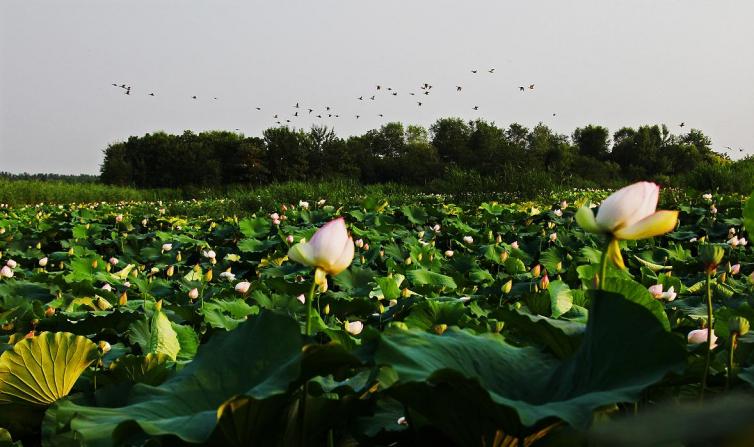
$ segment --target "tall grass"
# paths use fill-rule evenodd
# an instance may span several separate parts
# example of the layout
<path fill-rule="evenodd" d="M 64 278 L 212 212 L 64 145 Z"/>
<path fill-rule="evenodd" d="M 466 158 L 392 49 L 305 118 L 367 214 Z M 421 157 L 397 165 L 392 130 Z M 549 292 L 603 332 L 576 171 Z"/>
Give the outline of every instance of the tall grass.
<path fill-rule="evenodd" d="M 17 180 L 0 179 L 0 203 L 15 205 L 33 204 L 42 202 L 49 203 L 95 202 L 104 201 L 110 202 L 125 201 L 132 201 L 167 200 L 178 199 L 183 196 L 179 190 L 142 190 L 131 188 L 110 186 L 97 183 L 72 183 L 61 181 Z"/>

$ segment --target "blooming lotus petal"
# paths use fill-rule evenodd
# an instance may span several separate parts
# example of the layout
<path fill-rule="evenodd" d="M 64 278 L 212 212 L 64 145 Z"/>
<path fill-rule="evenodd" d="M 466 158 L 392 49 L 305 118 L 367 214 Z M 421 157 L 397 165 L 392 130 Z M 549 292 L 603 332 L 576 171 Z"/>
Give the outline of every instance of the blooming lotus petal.
<path fill-rule="evenodd" d="M 328 272 L 332 275 L 336 275 L 348 268 L 351 264 L 353 260 L 355 252 L 355 247 L 353 241 L 350 236 L 340 257 L 333 263 L 331 265 Z"/>
<path fill-rule="evenodd" d="M 343 218 L 338 218 L 326 224 L 318 230 L 308 242 L 302 242 L 293 246 L 289 249 L 288 256 L 291 260 L 313 267 L 319 268 L 331 275 L 336 275 L 347 268 L 352 262 L 355 249 L 353 239 L 348 234 Z"/>
<path fill-rule="evenodd" d="M 306 265 L 311 266 L 315 266 L 315 263 L 312 246 L 305 242 L 300 242 L 292 246 L 291 246 L 288 252 L 288 258 L 296 262 Z"/>
<path fill-rule="evenodd" d="M 604 232 L 597 223 L 593 211 L 588 207 L 581 207 L 574 216 L 579 226 L 586 231 L 592 233 L 599 233 Z"/>
<path fill-rule="evenodd" d="M 699 329 L 690 331 L 687 337 L 689 344 L 699 344 L 707 342 L 708 333 L 708 329 Z M 717 345 L 716 343 L 717 337 L 713 329 L 711 336 L 712 344 L 711 348 L 714 349 Z"/>
<path fill-rule="evenodd" d="M 619 239 L 626 240 L 636 240 L 661 235 L 671 231 L 676 225 L 678 217 L 678 211 L 658 211 L 631 225 L 620 229 L 614 232 L 614 236 Z"/>
<path fill-rule="evenodd" d="M 658 298 L 662 297 L 663 292 L 663 288 L 662 284 L 658 284 L 649 287 L 648 290 L 650 293 L 654 298 Z"/>
<path fill-rule="evenodd" d="M 653 183 L 647 182 L 638 182 L 620 189 L 608 197 L 600 206 L 596 218 L 597 224 L 602 228 L 610 231 L 614 231 L 623 227 L 630 226 L 650 215 L 655 211 L 659 195 L 659 186 Z"/>

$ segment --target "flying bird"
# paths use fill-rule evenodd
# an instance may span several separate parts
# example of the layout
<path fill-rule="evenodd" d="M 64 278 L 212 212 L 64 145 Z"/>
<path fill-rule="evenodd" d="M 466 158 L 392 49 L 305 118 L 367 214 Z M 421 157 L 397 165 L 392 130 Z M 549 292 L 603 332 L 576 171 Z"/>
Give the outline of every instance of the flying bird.
<path fill-rule="evenodd" d="M 474 106 L 473 109 L 474 111 L 475 109 L 475 111 L 479 109 L 479 107 L 478 106 Z"/>
<path fill-rule="evenodd" d="M 489 73 L 493 73 L 495 72 L 495 68 L 492 68 L 488 70 Z"/>
<path fill-rule="evenodd" d="M 308 112 L 310 115 L 313 111 L 313 109 L 309 108 L 308 111 Z"/>
<path fill-rule="evenodd" d="M 384 115 L 382 114 L 377 115 L 380 117 L 384 117 Z"/>
<path fill-rule="evenodd" d="M 320 114 L 316 116 L 316 117 L 321 119 L 322 117 L 322 115 Z"/>
<path fill-rule="evenodd" d="M 422 106 L 422 102 L 418 101 L 417 104 L 418 102 L 418 106 Z"/>
<path fill-rule="evenodd" d="M 371 100 L 375 100 L 375 96 L 374 95 L 370 97 Z"/>
<path fill-rule="evenodd" d="M 470 71 L 474 74 L 477 74 L 478 72 L 478 70 L 472 70 Z"/>
<path fill-rule="evenodd" d="M 192 99 L 196 100 L 197 98 L 198 97 L 194 95 L 193 97 L 192 95 Z"/>
<path fill-rule="evenodd" d="M 260 107 L 256 107 L 256 110 L 261 111 L 261 108 Z"/>
<path fill-rule="evenodd" d="M 679 127 L 683 127 L 685 126 L 685 122 L 681 122 L 679 125 Z"/>
<path fill-rule="evenodd" d="M 149 93 L 149 96 L 153 96 L 154 98 L 155 94 L 153 93 Z"/>
<path fill-rule="evenodd" d="M 519 86 L 519 90 L 522 92 L 526 91 L 525 90 L 525 87 L 523 86 Z"/>
<path fill-rule="evenodd" d="M 358 100 L 363 100 L 363 96 L 360 96 L 359 98 L 358 96 Z"/>
<path fill-rule="evenodd" d="M 380 90 L 381 88 L 380 84 L 379 86 L 378 84 L 376 87 L 377 90 Z"/>
<path fill-rule="evenodd" d="M 360 117 L 360 115 L 355 115 L 356 119 L 359 119 Z"/>
<path fill-rule="evenodd" d="M 298 117 L 298 111 L 296 111 L 293 116 L 296 117 Z"/>
<path fill-rule="evenodd" d="M 535 88 L 535 84 L 530 84 L 529 87 L 530 90 L 533 90 Z"/>
<path fill-rule="evenodd" d="M 298 101 L 294 107 L 295 108 L 297 108 L 298 110 L 299 106 L 299 104 Z"/>
<path fill-rule="evenodd" d="M 397 92 L 393 92 L 392 94 L 393 96 L 397 96 L 399 94 Z"/>
<path fill-rule="evenodd" d="M 462 91 L 462 87 L 460 86 L 456 86 L 456 91 L 458 92 Z"/>

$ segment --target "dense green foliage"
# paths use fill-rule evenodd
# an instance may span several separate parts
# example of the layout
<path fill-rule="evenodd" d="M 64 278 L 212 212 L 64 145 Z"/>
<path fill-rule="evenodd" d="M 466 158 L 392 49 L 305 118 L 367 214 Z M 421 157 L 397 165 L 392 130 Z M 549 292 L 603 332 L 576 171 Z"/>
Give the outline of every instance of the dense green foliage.
<path fill-rule="evenodd" d="M 649 179 L 671 186 L 690 186 L 700 190 L 747 192 L 754 186 L 752 162 L 748 159 L 734 164 L 727 156 L 714 153 L 709 138 L 697 130 L 675 136 L 664 126 L 645 126 L 620 129 L 611 136 L 607 128 L 592 125 L 576 129 L 571 136 L 557 134 L 541 123 L 530 130 L 515 123 L 504 129 L 483 120 L 467 122 L 457 118 L 443 118 L 428 128 L 391 122 L 361 135 L 342 138 L 326 127 L 313 127 L 310 131 L 280 127 L 266 129 L 260 138 L 220 131 L 174 135 L 158 132 L 112 144 L 106 149 L 100 177 L 104 183 L 145 188 L 212 187 L 235 184 L 264 185 L 273 182 L 330 180 L 335 178 L 352 179 L 364 184 L 392 182 L 441 189 L 468 187 L 487 190 L 531 193 L 527 185 L 545 189 L 568 186 L 592 186 L 609 187 L 638 179 Z"/>
<path fill-rule="evenodd" d="M 597 438 L 605 445 L 650 445 L 655 438 L 674 445 L 698 442 L 722 445 L 750 426 L 751 392 L 754 376 L 754 336 L 742 333 L 733 344 L 733 324 L 754 319 L 754 255 L 750 246 L 726 244 L 732 231 L 741 239 L 754 220 L 754 201 L 735 195 L 705 197 L 665 189 L 660 206 L 680 210 L 679 227 L 663 237 L 620 243 L 628 269 L 608 268 L 600 291 L 593 286 L 606 240 L 579 228 L 573 220 L 577 207 L 604 199 L 607 191 L 573 190 L 535 202 L 510 204 L 475 199 L 455 203 L 445 196 L 394 194 L 404 202 L 390 203 L 378 195 L 356 198 L 304 195 L 279 200 L 239 219 L 240 207 L 226 199 L 162 203 L 137 202 L 0 207 L 0 264 L 7 267 L 0 279 L 0 445 L 166 445 L 262 445 L 266 446 L 383 445 L 512 446 L 517 444 L 584 445 Z M 314 271 L 286 258 L 292 240 L 310 239 L 316 228 L 338 216 L 344 217 L 358 246 L 352 264 L 315 295 L 313 336 L 305 336 L 306 307 L 301 296 L 310 293 Z M 699 255 L 701 241 L 723 244 L 724 258 L 709 277 L 717 342 L 712 351 L 706 406 L 698 405 L 706 351 L 704 344 L 687 344 L 686 334 L 707 324 L 705 274 Z M 678 430 L 679 423 L 653 424 L 651 439 L 626 437 L 651 420 L 665 420 L 679 414 L 689 418 L 702 409 L 724 423 L 693 424 L 693 430 Z M 655 298 L 646 288 L 659 284 L 678 293 L 674 300 Z M 714 404 L 714 395 L 742 393 L 749 400 L 729 400 L 730 406 Z M 363 330 L 347 330 L 349 321 L 363 323 Z M 247 291 L 237 289 L 242 280 L 250 283 Z"/>

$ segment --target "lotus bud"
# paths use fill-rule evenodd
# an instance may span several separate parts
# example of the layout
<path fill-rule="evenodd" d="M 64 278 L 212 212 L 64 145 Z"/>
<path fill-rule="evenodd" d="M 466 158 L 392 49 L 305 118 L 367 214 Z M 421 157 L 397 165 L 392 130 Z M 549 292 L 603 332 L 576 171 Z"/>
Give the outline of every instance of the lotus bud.
<path fill-rule="evenodd" d="M 444 253 L 445 256 L 449 258 L 454 256 L 454 251 L 452 250 L 446 250 Z"/>
<path fill-rule="evenodd" d="M 309 202 L 305 201 L 299 201 L 299 202 L 298 206 L 302 208 L 307 209 L 309 208 Z"/>
<path fill-rule="evenodd" d="M 554 232 L 550 234 L 549 237 L 550 242 L 555 242 L 557 239 L 557 233 Z"/>
<path fill-rule="evenodd" d="M 175 258 L 176 262 L 181 262 L 182 258 L 181 252 L 179 251 L 178 251 L 176 256 Z"/>
<path fill-rule="evenodd" d="M 188 296 L 191 301 L 192 301 L 196 300 L 199 296 L 199 292 L 197 288 L 193 288 L 188 292 Z"/>
<path fill-rule="evenodd" d="M 737 275 L 740 271 L 741 266 L 740 263 L 739 263 L 732 265 L 730 271 L 731 275 Z"/>
<path fill-rule="evenodd" d="M 116 266 L 119 262 L 118 258 L 112 257 L 109 260 L 109 264 L 113 266 Z"/>
<path fill-rule="evenodd" d="M 554 215 L 558 217 L 562 217 L 563 213 L 561 209 L 555 209 L 553 212 Z"/>
<path fill-rule="evenodd" d="M 354 258 L 355 248 L 353 238 L 349 235 L 343 218 L 337 218 L 318 229 L 309 242 L 299 243 L 289 248 L 288 255 L 289 259 L 299 263 L 320 269 L 330 275 L 335 276 L 350 266 Z"/>
<path fill-rule="evenodd" d="M 435 224 L 432 228 L 435 233 L 439 233 L 441 229 L 441 226 L 439 224 Z"/>
<path fill-rule="evenodd" d="M 292 235 L 288 235 L 286 238 L 286 242 L 289 244 L 293 244 L 294 240 L 294 237 Z"/>
<path fill-rule="evenodd" d="M 562 200 L 560 203 L 560 209 L 566 209 L 568 206 L 568 202 L 566 200 Z"/>
<path fill-rule="evenodd" d="M 330 305 L 329 303 L 325 305 L 323 309 L 323 312 L 325 315 L 329 315 L 330 311 Z"/>
<path fill-rule="evenodd" d="M 530 271 L 532 275 L 533 278 L 536 278 L 540 276 L 541 270 L 541 265 L 539 264 L 535 264 Z"/>
<path fill-rule="evenodd" d="M 365 243 L 363 247 L 364 252 L 365 251 L 368 251 L 369 249 L 369 244 L 367 243 Z M 383 253 L 384 255 L 384 252 Z"/>
<path fill-rule="evenodd" d="M 392 299 L 390 300 L 389 301 L 389 307 L 391 307 L 397 305 L 397 301 L 396 299 Z"/>
<path fill-rule="evenodd" d="M 11 278 L 15 275 L 11 268 L 6 265 L 1 268 L 0 269 L 0 277 L 7 278 Z"/>
<path fill-rule="evenodd" d="M 404 287 L 401 291 L 401 296 L 402 298 L 406 298 L 410 297 L 411 293 L 411 291 L 406 287 Z"/>
<path fill-rule="evenodd" d="M 103 340 L 98 343 L 98 349 L 101 355 L 107 354 L 111 349 L 111 345 L 106 341 Z"/>
<path fill-rule="evenodd" d="M 397 424 L 407 426 L 408 424 L 407 418 L 404 416 L 400 416 L 396 421 Z"/>
<path fill-rule="evenodd" d="M 69 256 L 73 256 L 74 254 L 74 250 L 72 246 L 70 249 L 69 247 L 68 254 Z"/>
<path fill-rule="evenodd" d="M 419 239 L 422 239 L 424 237 L 425 233 L 424 231 L 419 231 L 417 234 Z"/>
<path fill-rule="evenodd" d="M 550 281 L 548 275 L 546 274 L 545 273 L 539 283 L 539 287 L 543 290 L 546 290 L 549 286 Z"/>
<path fill-rule="evenodd" d="M 699 257 L 707 273 L 714 273 L 722 260 L 725 253 L 725 250 L 721 244 L 704 244 L 699 246 Z"/>
<path fill-rule="evenodd" d="M 467 244 L 472 244 L 473 242 L 473 237 L 468 235 L 463 237 L 463 241 Z"/>
<path fill-rule="evenodd" d="M 276 212 L 271 214 L 270 215 L 271 220 L 278 220 L 280 219 L 280 215 Z"/>
<path fill-rule="evenodd" d="M 710 212 L 712 215 L 716 215 L 718 211 L 714 204 L 713 203 L 710 207 Z"/>
<path fill-rule="evenodd" d="M 168 252 L 172 250 L 172 243 L 164 243 L 161 248 L 163 253 L 166 252 Z"/>
<path fill-rule="evenodd" d="M 246 281 L 242 281 L 242 282 L 237 283 L 235 287 L 235 291 L 241 294 L 245 294 L 248 292 L 251 285 L 250 283 Z"/>
<path fill-rule="evenodd" d="M 47 266 L 48 262 L 48 257 L 43 257 L 38 261 L 38 265 L 43 268 Z"/>
<path fill-rule="evenodd" d="M 404 264 L 406 265 L 410 265 L 412 264 L 412 260 L 410 256 L 408 257 L 404 260 Z"/>
<path fill-rule="evenodd" d="M 11 259 L 10 259 L 6 262 L 6 266 L 7 266 L 12 269 L 14 269 L 17 267 L 17 263 L 15 260 Z"/>
<path fill-rule="evenodd" d="M 555 270 L 556 268 L 556 272 L 558 272 L 562 271 L 563 266 L 562 261 L 558 261 L 560 262 L 556 263 Z"/>
<path fill-rule="evenodd" d="M 121 223 L 123 220 L 123 215 L 121 214 L 119 214 L 115 216 L 115 222 L 117 223 Z"/>
<path fill-rule="evenodd" d="M 728 323 L 730 333 L 735 334 L 739 336 L 743 336 L 747 334 L 750 328 L 750 323 L 746 318 L 739 316 L 730 319 Z"/>
<path fill-rule="evenodd" d="M 50 318 L 55 315 L 56 311 L 57 310 L 53 307 L 47 307 L 45 310 L 45 317 Z"/>
<path fill-rule="evenodd" d="M 448 326 L 447 324 L 443 323 L 435 325 L 434 325 L 432 329 L 437 335 L 441 335 L 447 330 Z"/>
<path fill-rule="evenodd" d="M 519 249 L 519 245 L 518 241 L 515 241 L 511 243 L 511 247 L 514 249 Z"/>
<path fill-rule="evenodd" d="M 491 328 L 492 332 L 496 333 L 500 333 L 504 327 L 504 322 L 496 320 L 491 320 Z"/>
<path fill-rule="evenodd" d="M 42 245 L 41 242 L 37 242 L 35 246 L 36 249 L 40 250 Z"/>
<path fill-rule="evenodd" d="M 145 227 L 148 225 L 148 219 L 144 218 L 141 222 L 141 224 L 144 228 Z"/>
<path fill-rule="evenodd" d="M 284 203 L 281 207 L 282 212 L 285 213 L 288 209 L 288 208 Z"/>
<path fill-rule="evenodd" d="M 344 324 L 344 328 L 346 332 L 351 334 L 354 335 L 359 335 L 362 331 L 364 326 L 362 322 L 361 321 L 357 321 L 349 322 L 347 320 Z"/>
<path fill-rule="evenodd" d="M 505 282 L 501 288 L 502 293 L 507 295 L 508 294 L 511 292 L 513 284 L 512 279 L 509 279 L 506 283 Z"/>

